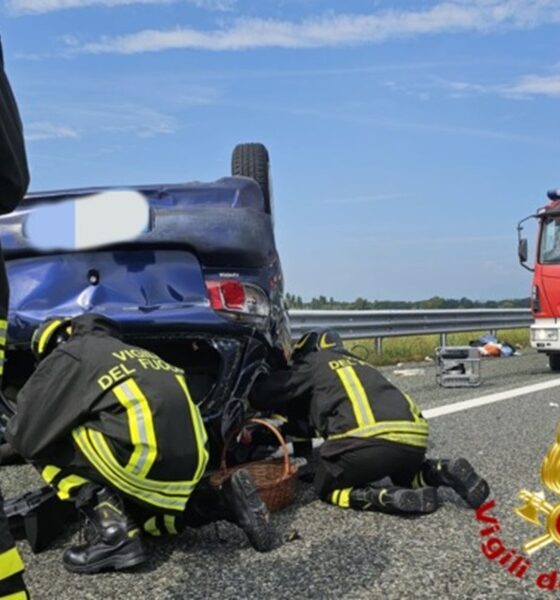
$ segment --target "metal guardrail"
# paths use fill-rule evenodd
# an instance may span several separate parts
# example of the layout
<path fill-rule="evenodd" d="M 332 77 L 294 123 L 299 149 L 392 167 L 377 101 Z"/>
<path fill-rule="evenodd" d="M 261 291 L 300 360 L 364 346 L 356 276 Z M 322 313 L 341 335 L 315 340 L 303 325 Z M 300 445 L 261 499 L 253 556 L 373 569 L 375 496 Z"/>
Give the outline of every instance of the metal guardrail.
<path fill-rule="evenodd" d="M 386 337 L 439 334 L 441 345 L 445 345 L 445 333 L 521 328 L 528 327 L 533 321 L 530 309 L 435 309 L 431 310 L 289 310 L 293 338 L 297 339 L 304 331 L 317 328 L 327 328 L 336 330 L 343 339 L 362 339 L 375 338 L 380 351 L 382 339 Z"/>

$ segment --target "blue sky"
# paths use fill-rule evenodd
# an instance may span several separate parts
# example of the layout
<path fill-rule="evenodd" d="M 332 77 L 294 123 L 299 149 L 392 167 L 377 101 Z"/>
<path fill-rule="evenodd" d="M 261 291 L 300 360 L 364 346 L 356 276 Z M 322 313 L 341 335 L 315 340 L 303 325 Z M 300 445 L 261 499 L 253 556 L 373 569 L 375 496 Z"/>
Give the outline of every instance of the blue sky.
<path fill-rule="evenodd" d="M 560 0 L 449 0 L 445 1 L 314 0 L 0 0 L 0 20 L 6 67 L 19 102 L 27 139 L 33 191 L 80 186 L 213 180 L 228 174 L 231 149 L 239 142 L 261 141 L 269 148 L 273 169 L 277 235 L 288 291 L 307 297 L 321 294 L 342 299 L 419 299 L 434 296 L 492 299 L 529 296 L 530 275 L 517 264 L 515 223 L 545 203 L 545 190 L 560 186 L 560 54 L 558 47 Z"/>

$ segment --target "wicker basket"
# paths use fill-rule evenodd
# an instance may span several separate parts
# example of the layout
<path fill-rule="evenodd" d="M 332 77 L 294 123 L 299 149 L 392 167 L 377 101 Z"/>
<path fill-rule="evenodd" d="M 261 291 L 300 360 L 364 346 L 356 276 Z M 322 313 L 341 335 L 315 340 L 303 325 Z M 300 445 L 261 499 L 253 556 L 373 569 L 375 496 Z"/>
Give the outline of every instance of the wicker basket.
<path fill-rule="evenodd" d="M 259 495 L 271 512 L 278 511 L 292 504 L 295 500 L 297 467 L 291 463 L 287 446 L 281 434 L 275 427 L 265 420 L 254 418 L 247 422 L 255 423 L 266 427 L 272 431 L 278 440 L 284 453 L 283 459 L 273 460 L 263 460 L 245 463 L 231 467 L 227 467 L 226 458 L 228 448 L 235 435 L 230 435 L 224 445 L 221 458 L 220 469 L 211 475 L 210 480 L 211 485 L 218 487 L 237 470 L 244 469 L 250 473 L 253 478 Z"/>

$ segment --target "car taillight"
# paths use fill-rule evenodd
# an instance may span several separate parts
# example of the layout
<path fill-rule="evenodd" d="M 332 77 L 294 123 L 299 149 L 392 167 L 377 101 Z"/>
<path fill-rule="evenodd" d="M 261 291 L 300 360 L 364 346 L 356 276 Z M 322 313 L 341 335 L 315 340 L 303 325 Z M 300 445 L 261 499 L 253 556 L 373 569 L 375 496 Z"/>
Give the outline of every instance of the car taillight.
<path fill-rule="evenodd" d="M 262 289 L 255 285 L 243 283 L 237 280 L 228 280 L 224 281 L 216 280 L 208 280 L 205 282 L 207 288 L 211 306 L 214 310 L 227 313 L 243 315 L 253 315 L 257 317 L 267 317 L 270 311 L 269 302 L 265 293 Z"/>

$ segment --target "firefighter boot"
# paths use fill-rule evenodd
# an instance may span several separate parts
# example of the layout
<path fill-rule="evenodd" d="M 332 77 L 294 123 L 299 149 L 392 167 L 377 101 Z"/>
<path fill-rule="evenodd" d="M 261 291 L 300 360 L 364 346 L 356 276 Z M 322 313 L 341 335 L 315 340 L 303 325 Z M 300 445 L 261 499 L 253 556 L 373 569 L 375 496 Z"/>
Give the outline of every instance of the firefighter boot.
<path fill-rule="evenodd" d="M 253 547 L 260 552 L 265 552 L 273 549 L 276 541 L 274 531 L 269 522 L 269 512 L 267 507 L 259 496 L 251 476 L 245 469 L 239 469 L 222 484 L 222 492 L 228 506 L 226 512 L 225 518 L 239 526 L 244 531 Z"/>
<path fill-rule="evenodd" d="M 451 487 L 471 508 L 478 508 L 486 499 L 490 492 L 488 483 L 477 474 L 471 464 L 464 457 L 450 460 L 426 460 L 422 466 L 421 473 L 424 482 L 429 485 Z"/>
<path fill-rule="evenodd" d="M 434 487 L 426 487 L 415 489 L 396 487 L 377 487 L 369 486 L 364 488 L 354 488 L 350 493 L 350 507 L 359 510 L 366 510 L 377 511 L 392 514 L 428 514 L 434 512 L 438 507 L 437 493 Z"/>
<path fill-rule="evenodd" d="M 63 555 L 63 564 L 68 571 L 87 574 L 94 573 L 107 569 L 119 570 L 139 565 L 147 560 L 139 530 L 125 512 L 122 502 L 118 496 L 107 488 L 101 488 L 95 495 L 94 504 L 82 509 L 86 516 L 86 544 L 69 548 Z"/>

